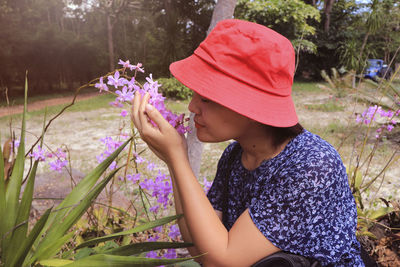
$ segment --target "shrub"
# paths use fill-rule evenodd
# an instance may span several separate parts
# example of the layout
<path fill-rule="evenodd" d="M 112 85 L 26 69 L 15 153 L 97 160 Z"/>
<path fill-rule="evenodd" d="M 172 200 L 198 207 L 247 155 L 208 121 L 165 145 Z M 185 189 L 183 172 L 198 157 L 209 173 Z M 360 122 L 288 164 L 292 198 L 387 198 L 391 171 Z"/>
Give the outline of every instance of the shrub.
<path fill-rule="evenodd" d="M 177 99 L 181 100 L 185 100 L 192 96 L 192 91 L 177 80 L 178 79 L 172 78 L 161 78 L 157 80 L 161 85 L 161 89 L 162 93 L 165 97 Z"/>

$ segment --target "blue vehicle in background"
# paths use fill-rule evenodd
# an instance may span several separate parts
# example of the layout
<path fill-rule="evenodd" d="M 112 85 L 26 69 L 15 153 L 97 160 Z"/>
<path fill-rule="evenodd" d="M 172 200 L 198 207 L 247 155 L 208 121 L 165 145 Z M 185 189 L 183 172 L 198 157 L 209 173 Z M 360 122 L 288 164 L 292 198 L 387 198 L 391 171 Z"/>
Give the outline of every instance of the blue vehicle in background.
<path fill-rule="evenodd" d="M 364 78 L 368 78 L 376 81 L 378 77 L 383 78 L 389 80 L 392 75 L 392 69 L 388 67 L 388 66 L 383 60 L 379 59 L 368 59 L 368 65 L 366 69 L 364 74 Z"/>

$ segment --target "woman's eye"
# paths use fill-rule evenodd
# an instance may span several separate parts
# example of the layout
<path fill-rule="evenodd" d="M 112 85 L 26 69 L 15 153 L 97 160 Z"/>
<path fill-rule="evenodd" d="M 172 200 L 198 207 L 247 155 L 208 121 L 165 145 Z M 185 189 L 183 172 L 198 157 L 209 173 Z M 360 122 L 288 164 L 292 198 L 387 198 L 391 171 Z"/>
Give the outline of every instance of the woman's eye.
<path fill-rule="evenodd" d="M 211 101 L 205 98 L 201 98 L 201 102 L 207 103 Z"/>

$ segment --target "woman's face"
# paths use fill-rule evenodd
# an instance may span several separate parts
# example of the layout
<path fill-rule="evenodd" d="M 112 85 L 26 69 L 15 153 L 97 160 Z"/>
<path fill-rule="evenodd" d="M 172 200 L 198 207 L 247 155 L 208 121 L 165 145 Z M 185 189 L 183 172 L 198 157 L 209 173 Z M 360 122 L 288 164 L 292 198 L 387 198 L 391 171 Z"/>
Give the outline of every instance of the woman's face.
<path fill-rule="evenodd" d="M 238 140 L 245 134 L 254 121 L 204 97 L 194 92 L 194 94 L 188 108 L 191 112 L 195 114 L 194 119 L 195 125 L 197 129 L 197 136 L 200 141 L 205 142 L 220 142 L 232 139 Z"/>

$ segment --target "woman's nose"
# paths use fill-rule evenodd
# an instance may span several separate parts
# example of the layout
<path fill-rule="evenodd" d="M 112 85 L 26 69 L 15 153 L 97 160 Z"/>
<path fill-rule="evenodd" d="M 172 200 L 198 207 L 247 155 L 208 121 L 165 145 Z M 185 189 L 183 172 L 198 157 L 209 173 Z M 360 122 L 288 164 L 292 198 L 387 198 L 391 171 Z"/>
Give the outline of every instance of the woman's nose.
<path fill-rule="evenodd" d="M 196 114 L 199 114 L 198 101 L 198 99 L 197 94 L 194 94 L 188 106 L 189 111 Z"/>

